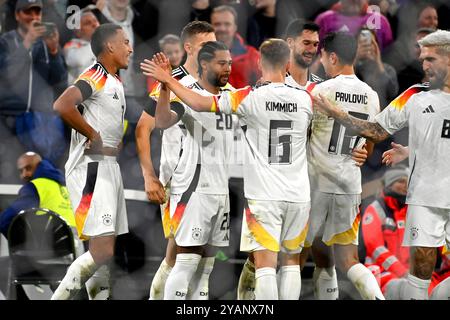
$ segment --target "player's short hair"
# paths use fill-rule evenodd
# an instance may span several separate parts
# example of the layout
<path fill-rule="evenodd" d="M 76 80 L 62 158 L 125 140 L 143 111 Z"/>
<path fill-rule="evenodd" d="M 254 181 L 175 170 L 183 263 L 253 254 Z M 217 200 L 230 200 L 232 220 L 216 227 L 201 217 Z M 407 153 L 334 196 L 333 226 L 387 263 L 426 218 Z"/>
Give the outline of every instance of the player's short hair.
<path fill-rule="evenodd" d="M 424 37 L 420 40 L 418 42 L 421 47 L 436 47 L 439 54 L 448 55 L 450 54 L 450 31 L 440 30 L 438 30 L 432 33 L 431 33 Z"/>
<path fill-rule="evenodd" d="M 290 50 L 287 42 L 281 39 L 276 38 L 272 38 L 264 41 L 261 45 L 259 49 L 261 54 L 261 59 L 262 63 L 266 65 L 275 69 L 281 68 L 285 67 L 289 60 L 290 54 Z"/>
<path fill-rule="evenodd" d="M 355 37 L 347 33 L 341 32 L 329 32 L 324 38 L 322 43 L 323 45 L 323 49 L 328 53 L 335 53 L 338 57 L 341 64 L 348 65 L 352 65 L 355 59 L 358 45 Z"/>
<path fill-rule="evenodd" d="M 189 23 L 183 28 L 183 29 L 181 33 L 181 40 L 183 45 L 189 39 L 195 35 L 199 34 L 210 33 L 214 33 L 214 29 L 212 25 L 209 23 L 205 21 L 193 21 Z"/>
<path fill-rule="evenodd" d="M 165 36 L 161 38 L 158 42 L 160 48 L 162 51 L 162 47 L 167 44 L 181 44 L 181 38 L 173 34 L 166 34 Z"/>
<path fill-rule="evenodd" d="M 223 42 L 219 41 L 207 41 L 202 47 L 199 51 L 197 59 L 198 65 L 198 72 L 201 77 L 202 73 L 201 61 L 205 61 L 210 62 L 215 56 L 215 52 L 218 51 L 226 51 L 230 50 L 228 48 Z"/>
<path fill-rule="evenodd" d="M 236 10 L 232 6 L 226 5 L 221 5 L 216 7 L 212 10 L 211 15 L 215 13 L 228 12 L 232 14 L 233 15 L 235 24 L 237 24 L 238 19 L 238 15 Z"/>
<path fill-rule="evenodd" d="M 307 30 L 313 32 L 319 32 L 320 28 L 320 26 L 315 23 L 310 21 L 306 21 L 302 19 L 297 19 L 295 20 L 294 20 L 287 26 L 284 39 L 291 38 L 295 38 L 301 35 L 304 30 Z"/>
<path fill-rule="evenodd" d="M 122 27 L 116 24 L 112 23 L 106 23 L 101 25 L 94 31 L 94 32 L 92 36 L 91 43 L 91 49 L 95 56 L 97 57 L 102 53 L 105 48 L 105 45 L 108 40 L 118 32 L 116 31 L 122 29 Z"/>

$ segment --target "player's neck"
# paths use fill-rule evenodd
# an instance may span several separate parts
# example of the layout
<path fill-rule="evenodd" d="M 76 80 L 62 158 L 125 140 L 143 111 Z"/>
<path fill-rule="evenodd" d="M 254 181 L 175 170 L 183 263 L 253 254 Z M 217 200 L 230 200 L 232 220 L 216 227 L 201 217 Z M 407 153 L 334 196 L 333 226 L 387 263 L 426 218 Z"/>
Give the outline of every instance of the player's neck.
<path fill-rule="evenodd" d="M 192 58 L 188 57 L 184 65 L 183 66 L 188 72 L 190 75 L 196 79 L 199 79 L 197 63 Z"/>
<path fill-rule="evenodd" d="M 207 79 L 205 79 L 201 77 L 198 82 L 202 88 L 203 88 L 209 92 L 213 94 L 218 94 L 220 90 L 220 88 L 213 85 L 208 82 Z"/>
<path fill-rule="evenodd" d="M 290 74 L 295 81 L 297 83 L 302 86 L 306 86 L 308 78 L 308 69 L 300 67 L 300 66 L 296 64 L 291 62 L 291 67 L 289 71 Z"/>
<path fill-rule="evenodd" d="M 262 73 L 262 77 L 263 81 L 266 81 L 278 83 L 284 83 L 285 81 L 285 79 L 286 71 L 276 70 L 264 70 L 263 68 Z"/>
<path fill-rule="evenodd" d="M 99 56 L 98 61 L 106 70 L 109 73 L 113 75 L 117 74 L 118 70 L 117 66 L 112 62 L 111 62 L 107 59 L 101 56 Z"/>
<path fill-rule="evenodd" d="M 353 75 L 355 74 L 354 69 L 352 65 L 340 65 L 342 66 L 337 66 L 332 75 L 333 78 L 340 75 Z"/>

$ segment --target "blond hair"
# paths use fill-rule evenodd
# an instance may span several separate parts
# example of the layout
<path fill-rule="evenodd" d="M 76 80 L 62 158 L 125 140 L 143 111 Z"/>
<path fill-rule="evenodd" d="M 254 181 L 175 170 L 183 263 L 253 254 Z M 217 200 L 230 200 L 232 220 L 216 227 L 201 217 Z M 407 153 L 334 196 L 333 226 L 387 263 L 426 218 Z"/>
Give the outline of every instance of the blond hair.
<path fill-rule="evenodd" d="M 436 32 L 431 33 L 420 40 L 418 42 L 421 47 L 436 47 L 438 52 L 437 53 L 450 55 L 450 31 L 440 30 L 434 31 Z"/>

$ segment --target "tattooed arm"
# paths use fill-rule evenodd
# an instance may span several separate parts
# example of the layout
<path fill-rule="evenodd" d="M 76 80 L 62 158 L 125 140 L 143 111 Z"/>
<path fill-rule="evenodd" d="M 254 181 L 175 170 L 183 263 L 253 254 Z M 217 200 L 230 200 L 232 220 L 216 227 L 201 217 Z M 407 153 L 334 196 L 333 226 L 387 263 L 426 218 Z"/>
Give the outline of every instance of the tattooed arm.
<path fill-rule="evenodd" d="M 382 127 L 377 123 L 359 119 L 350 115 L 338 106 L 331 104 L 329 100 L 325 97 L 319 94 L 319 96 L 314 96 L 313 98 L 314 108 L 332 117 L 341 124 L 346 127 L 355 131 L 359 135 L 364 137 L 376 143 L 380 142 L 384 140 L 391 135 Z"/>

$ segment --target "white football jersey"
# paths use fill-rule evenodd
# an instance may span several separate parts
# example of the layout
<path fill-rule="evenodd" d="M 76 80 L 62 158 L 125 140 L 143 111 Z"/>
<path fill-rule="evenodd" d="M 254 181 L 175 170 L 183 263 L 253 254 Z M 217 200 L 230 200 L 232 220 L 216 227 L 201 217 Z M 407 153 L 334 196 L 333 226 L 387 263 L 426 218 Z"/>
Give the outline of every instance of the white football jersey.
<path fill-rule="evenodd" d="M 329 193 L 344 194 L 361 194 L 361 174 L 360 169 L 351 158 L 353 148 L 362 146 L 365 140 L 330 117 L 316 111 L 312 121 L 310 141 L 308 150 L 309 174 L 313 190 Z M 379 101 L 377 93 L 354 75 L 339 75 L 339 76 L 316 85 L 312 91 L 313 96 L 320 94 L 326 97 L 333 103 L 338 104 L 351 115 L 364 120 L 371 120 L 379 111 Z"/>
<path fill-rule="evenodd" d="M 285 82 L 286 84 L 300 89 L 308 90 L 311 84 L 316 83 L 322 82 L 324 80 L 314 74 L 310 73 L 308 73 L 308 78 L 307 82 L 305 86 L 303 86 L 296 82 L 294 78 L 289 73 L 286 75 Z"/>
<path fill-rule="evenodd" d="M 161 150 L 159 174 L 159 179 L 164 186 L 169 182 L 178 163 L 180 155 L 182 149 L 183 139 L 185 135 L 183 131 L 183 124 L 180 122 L 175 125 L 168 128 L 163 131 L 161 143 Z M 197 81 L 182 65 L 172 71 L 172 77 L 176 79 L 184 86 L 189 87 Z M 158 99 L 160 90 L 160 85 L 158 82 L 151 92 L 150 97 L 156 100 Z M 171 98 L 175 98 L 173 92 L 171 92 Z"/>
<path fill-rule="evenodd" d="M 375 119 L 388 133 L 392 134 L 404 127 L 409 126 L 409 164 L 410 174 L 408 186 L 407 203 L 416 205 L 450 209 L 450 174 L 448 170 L 449 165 L 447 159 L 450 154 L 450 94 L 439 90 L 428 90 L 428 85 L 413 85 L 389 104 Z"/>
<path fill-rule="evenodd" d="M 231 115 L 220 113 L 207 113 L 197 112 L 180 102 L 175 102 L 184 108 L 184 113 L 180 120 L 186 129 L 186 135 L 183 142 L 183 149 L 177 165 L 174 171 L 171 182 L 171 194 L 181 194 L 185 192 L 189 189 L 204 194 L 228 194 L 228 181 L 229 177 L 228 166 L 232 150 L 234 133 L 233 126 L 233 120 Z M 212 94 L 195 83 L 190 87 L 196 92 L 205 96 L 212 96 Z"/>
<path fill-rule="evenodd" d="M 246 199 L 267 200 L 297 202 L 310 202 L 310 189 L 307 168 L 306 150 L 307 132 L 312 116 L 312 99 L 306 91 L 289 86 L 283 83 L 268 83 L 252 89 L 250 87 L 223 93 L 213 106 L 212 111 L 216 110 L 229 114 L 234 113 L 239 116 L 242 124 L 246 125 L 245 136 L 244 188 Z"/>
<path fill-rule="evenodd" d="M 118 76 L 110 74 L 98 61 L 82 73 L 75 82 L 75 86 L 79 87 L 85 99 L 78 107 L 78 109 L 85 120 L 93 128 L 100 133 L 104 146 L 117 148 L 122 139 L 124 128 L 124 117 L 126 106 L 124 92 L 122 83 Z M 65 167 L 67 176 L 72 170 L 82 157 L 84 150 L 84 146 L 87 140 L 85 136 L 72 129 L 69 157 Z"/>

